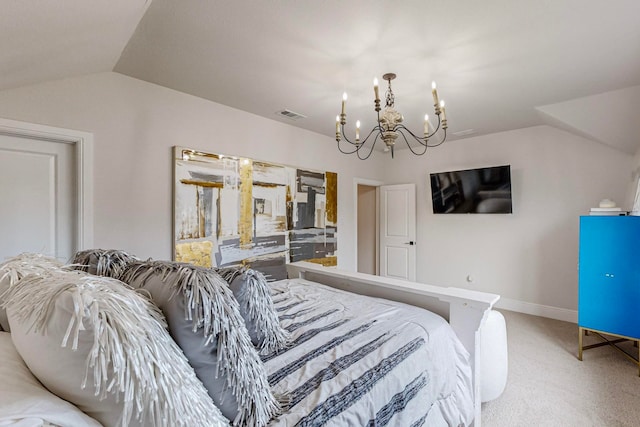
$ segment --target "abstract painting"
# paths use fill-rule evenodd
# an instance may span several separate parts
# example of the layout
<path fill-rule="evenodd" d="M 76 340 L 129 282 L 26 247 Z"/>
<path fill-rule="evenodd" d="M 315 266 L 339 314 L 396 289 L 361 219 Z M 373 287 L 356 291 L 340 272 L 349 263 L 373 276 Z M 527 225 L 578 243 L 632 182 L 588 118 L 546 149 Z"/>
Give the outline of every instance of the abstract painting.
<path fill-rule="evenodd" d="M 174 260 L 208 267 L 247 266 L 262 272 L 273 280 L 286 279 L 286 263 L 304 260 L 331 266 L 337 265 L 337 173 L 310 170 L 250 159 L 203 152 L 182 147 L 174 147 Z"/>

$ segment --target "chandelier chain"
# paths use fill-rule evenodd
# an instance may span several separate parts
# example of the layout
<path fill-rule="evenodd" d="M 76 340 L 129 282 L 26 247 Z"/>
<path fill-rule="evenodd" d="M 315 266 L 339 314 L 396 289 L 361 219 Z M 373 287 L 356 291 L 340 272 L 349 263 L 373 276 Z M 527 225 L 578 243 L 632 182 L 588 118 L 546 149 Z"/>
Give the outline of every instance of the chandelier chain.
<path fill-rule="evenodd" d="M 388 90 L 387 90 L 385 95 L 386 99 L 386 107 L 389 108 L 393 108 L 395 99 L 391 86 L 391 80 L 388 80 Z"/>

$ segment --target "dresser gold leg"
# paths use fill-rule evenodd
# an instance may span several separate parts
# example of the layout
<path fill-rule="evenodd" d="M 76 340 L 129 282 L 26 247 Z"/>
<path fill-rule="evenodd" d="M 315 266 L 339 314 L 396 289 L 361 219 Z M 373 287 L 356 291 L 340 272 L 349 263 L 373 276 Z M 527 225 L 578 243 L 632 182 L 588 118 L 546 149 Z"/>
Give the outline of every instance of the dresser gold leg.
<path fill-rule="evenodd" d="M 578 345 L 579 343 L 578 356 L 578 360 L 582 361 L 583 347 L 583 333 L 584 331 L 582 327 L 579 327 L 579 340 Z"/>
<path fill-rule="evenodd" d="M 632 337 L 614 334 L 609 332 L 604 332 L 597 330 L 579 327 L 578 348 L 578 358 L 581 362 L 583 359 L 583 351 L 609 345 L 633 362 L 638 367 L 638 375 L 640 378 L 640 340 L 636 337 Z M 594 344 L 584 345 L 583 336 L 591 334 L 598 337 L 602 341 Z M 637 350 L 637 356 L 619 346 L 620 343 L 631 341 Z M 610 337 L 614 337 L 617 339 L 610 339 Z"/>

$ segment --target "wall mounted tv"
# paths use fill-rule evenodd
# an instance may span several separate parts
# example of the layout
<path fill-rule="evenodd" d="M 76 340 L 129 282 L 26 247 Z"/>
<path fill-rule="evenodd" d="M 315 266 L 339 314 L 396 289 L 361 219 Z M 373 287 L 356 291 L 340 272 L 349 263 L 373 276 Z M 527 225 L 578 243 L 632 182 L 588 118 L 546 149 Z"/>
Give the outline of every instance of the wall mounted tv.
<path fill-rule="evenodd" d="M 435 173 L 430 174 L 433 210 L 434 214 L 451 213 L 499 213 L 503 214 L 512 213 L 511 182 L 510 165 Z"/>

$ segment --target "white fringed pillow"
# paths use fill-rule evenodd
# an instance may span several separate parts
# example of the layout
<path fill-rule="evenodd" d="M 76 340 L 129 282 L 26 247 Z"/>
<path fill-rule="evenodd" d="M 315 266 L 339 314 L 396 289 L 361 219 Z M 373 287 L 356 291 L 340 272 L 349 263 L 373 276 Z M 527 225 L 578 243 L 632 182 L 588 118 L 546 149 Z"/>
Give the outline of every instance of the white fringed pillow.
<path fill-rule="evenodd" d="M 38 275 L 62 269 L 63 264 L 54 258 L 48 257 L 41 254 L 29 253 L 24 253 L 8 259 L 0 265 L 0 330 L 10 332 L 10 327 L 7 316 L 6 311 L 3 306 L 4 296 L 8 289 L 17 283 L 21 279 L 30 274 Z"/>
<path fill-rule="evenodd" d="M 46 275 L 25 277 L 8 291 L 6 305 L 15 346 L 32 373 L 53 393 L 70 402 L 105 426 L 226 426 L 228 422 L 214 405 L 183 354 L 169 335 L 161 313 L 148 299 L 117 280 L 74 272 L 54 272 Z"/>
<path fill-rule="evenodd" d="M 112 249 L 107 250 L 103 249 L 88 249 L 76 253 L 71 263 L 70 267 L 74 269 L 87 272 L 91 274 L 116 278 L 120 276 L 125 267 L 131 262 L 140 260 L 139 258 L 124 251 Z"/>
<path fill-rule="evenodd" d="M 215 269 L 218 273 L 228 284 L 239 304 L 240 313 L 244 320 L 253 343 L 258 347 L 261 354 L 268 354 L 277 351 L 290 345 L 291 341 L 289 332 L 282 328 L 270 294 L 267 280 L 263 274 L 255 270 L 246 268 L 231 268 Z"/>
<path fill-rule="evenodd" d="M 121 279 L 134 287 L 149 291 L 153 300 L 165 314 L 172 336 L 182 349 L 212 398 L 223 414 L 237 426 L 257 427 L 264 426 L 281 412 L 280 402 L 272 393 L 268 383 L 266 371 L 258 354 L 251 342 L 247 329 L 239 312 L 238 304 L 225 281 L 214 270 L 185 264 L 159 261 L 129 263 Z"/>

